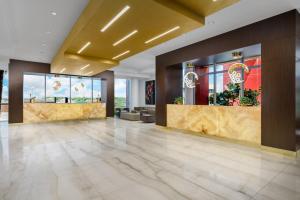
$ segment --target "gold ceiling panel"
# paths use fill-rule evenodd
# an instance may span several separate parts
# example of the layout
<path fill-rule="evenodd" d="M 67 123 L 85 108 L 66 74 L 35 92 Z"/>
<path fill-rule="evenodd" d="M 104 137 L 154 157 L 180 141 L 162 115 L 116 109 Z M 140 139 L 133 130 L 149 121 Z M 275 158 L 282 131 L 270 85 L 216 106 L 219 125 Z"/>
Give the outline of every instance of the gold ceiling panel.
<path fill-rule="evenodd" d="M 190 31 L 203 26 L 207 15 L 217 11 L 238 1 L 239 0 L 220 0 L 216 3 L 211 0 L 109 0 L 90 0 L 89 4 L 82 14 L 52 62 L 51 69 L 52 73 L 58 73 L 64 68 L 66 68 L 65 73 L 80 75 L 84 75 L 89 72 L 93 75 L 117 65 L 119 61 L 133 55 Z M 99 31 L 126 6 L 130 6 L 130 8 L 104 32 Z M 173 28 L 173 30 L 161 37 L 148 43 L 145 42 Z M 132 32 L 135 31 L 132 36 L 115 46 L 112 45 Z M 90 44 L 79 55 L 78 51 L 90 41 Z M 83 70 L 79 70 L 88 63 L 89 67 Z M 121 56 L 114 58 L 127 51 L 131 51 Z"/>
<path fill-rule="evenodd" d="M 213 0 L 162 0 L 162 1 L 166 1 L 176 2 L 176 3 L 189 10 L 203 16 L 208 16 L 222 9 L 232 5 L 240 1 L 238 0 L 216 0 L 214 3 Z M 156 1 L 161 1 L 159 0 Z"/>

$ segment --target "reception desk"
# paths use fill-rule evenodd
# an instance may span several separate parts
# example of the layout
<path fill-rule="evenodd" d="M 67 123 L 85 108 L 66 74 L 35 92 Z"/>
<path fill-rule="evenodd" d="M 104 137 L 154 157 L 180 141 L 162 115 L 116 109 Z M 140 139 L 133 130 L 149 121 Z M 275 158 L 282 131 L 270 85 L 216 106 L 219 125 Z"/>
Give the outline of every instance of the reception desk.
<path fill-rule="evenodd" d="M 253 107 L 231 106 L 212 106 L 190 105 L 173 105 L 169 104 L 171 105 L 167 105 L 167 127 L 190 131 L 196 132 L 198 133 L 216 136 L 258 144 L 261 145 L 261 107 Z"/>
<path fill-rule="evenodd" d="M 76 104 L 66 104 L 44 103 L 24 103 L 23 110 L 23 123 L 41 122 L 56 121 L 70 120 L 89 119 L 102 119 L 106 117 L 106 103 L 98 103 Z"/>

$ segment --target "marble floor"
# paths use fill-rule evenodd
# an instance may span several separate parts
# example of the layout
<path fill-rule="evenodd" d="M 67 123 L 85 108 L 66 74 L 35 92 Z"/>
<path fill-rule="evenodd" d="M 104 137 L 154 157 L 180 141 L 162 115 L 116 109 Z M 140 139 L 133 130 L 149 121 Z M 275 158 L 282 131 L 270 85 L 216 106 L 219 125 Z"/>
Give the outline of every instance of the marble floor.
<path fill-rule="evenodd" d="M 212 199 L 244 200 L 248 199 L 265 200 L 300 200 L 300 159 L 293 158 L 262 151 L 252 148 L 213 139 L 183 134 L 178 131 L 166 129 L 150 124 L 109 119 L 101 121 L 86 121 L 15 125 L 0 124 L 0 200 L 89 200 L 184 200 L 197 199 L 201 200 Z"/>
<path fill-rule="evenodd" d="M 6 112 L 0 112 L 0 122 L 4 122 L 8 121 L 8 113 Z"/>

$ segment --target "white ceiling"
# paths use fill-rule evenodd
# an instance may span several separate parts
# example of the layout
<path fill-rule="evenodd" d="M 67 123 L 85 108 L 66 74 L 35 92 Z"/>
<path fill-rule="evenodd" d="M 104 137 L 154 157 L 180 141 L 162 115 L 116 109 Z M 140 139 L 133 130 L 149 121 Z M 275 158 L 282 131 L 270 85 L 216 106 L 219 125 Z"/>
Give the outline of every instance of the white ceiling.
<path fill-rule="evenodd" d="M 22 59 L 25 60 L 50 63 L 53 57 L 61 45 L 88 2 L 88 0 L 0 0 L 0 56 L 8 58 Z M 51 15 L 51 12 L 57 12 L 56 16 Z"/>
<path fill-rule="evenodd" d="M 300 0 L 240 0 L 242 1 L 206 18 L 206 26 L 195 30 L 162 44 L 126 59 L 121 62 L 121 64 L 113 69 L 118 76 L 125 74 L 133 74 L 136 76 L 153 76 L 155 72 L 155 56 L 195 43 L 209 38 L 244 26 L 267 18 L 296 8 L 300 8 Z"/>
<path fill-rule="evenodd" d="M 24 60 L 50 63 L 53 57 L 58 50 L 74 24 L 87 4 L 89 0 L 0 0 L 0 65 L 4 65 L 8 62 L 8 58 L 22 59 Z M 120 65 L 114 69 L 117 75 L 129 75 L 139 77 L 153 77 L 155 70 L 155 56 L 165 53 L 170 51 L 235 29 L 240 27 L 275 15 L 296 8 L 300 8 L 300 0 L 241 0 L 241 2 L 208 17 L 206 26 L 193 31 L 122 61 Z M 56 16 L 51 15 L 52 10 L 56 12 Z"/>

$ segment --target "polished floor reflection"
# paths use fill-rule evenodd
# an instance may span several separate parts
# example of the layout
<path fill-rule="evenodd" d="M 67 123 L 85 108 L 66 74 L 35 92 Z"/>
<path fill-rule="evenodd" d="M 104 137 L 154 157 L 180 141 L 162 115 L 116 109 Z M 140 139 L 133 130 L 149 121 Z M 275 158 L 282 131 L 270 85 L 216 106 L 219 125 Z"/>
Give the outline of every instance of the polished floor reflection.
<path fill-rule="evenodd" d="M 8 126 L 2 122 L 0 126 L 1 141 L 0 146 L 0 200 L 20 199 L 25 200 L 54 200 L 58 199 L 73 200 L 81 199 L 114 200 L 147 200 L 224 199 L 233 200 L 237 199 L 294 200 L 300 200 L 300 160 L 251 148 L 212 139 L 183 134 L 175 131 L 161 128 L 151 124 L 147 124 L 110 119 L 106 121 L 61 122 L 57 123 L 26 125 L 14 125 Z"/>
<path fill-rule="evenodd" d="M 7 122 L 8 120 L 8 112 L 0 112 L 0 122 Z"/>

